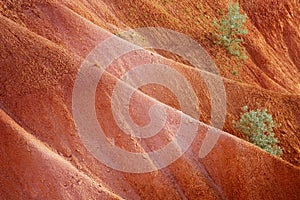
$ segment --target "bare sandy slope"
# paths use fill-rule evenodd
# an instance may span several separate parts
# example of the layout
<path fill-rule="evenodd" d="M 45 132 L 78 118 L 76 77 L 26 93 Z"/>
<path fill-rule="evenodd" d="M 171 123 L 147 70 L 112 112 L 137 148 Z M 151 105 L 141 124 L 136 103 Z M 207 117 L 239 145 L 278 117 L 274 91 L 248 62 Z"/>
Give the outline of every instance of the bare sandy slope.
<path fill-rule="evenodd" d="M 299 4 L 296 0 L 288 3 L 261 1 L 251 6 L 249 2 L 239 2 L 249 17 L 247 26 L 250 32 L 245 45 L 250 58 L 239 70 L 239 77 L 232 76 L 232 66 L 237 66 L 240 62 L 230 58 L 225 51 L 212 43 L 210 21 L 227 2 L 216 4 L 203 1 L 200 8 L 188 1 L 175 2 L 170 0 L 169 3 L 144 1 L 63 1 L 1 1 L 0 70 L 0 120 L 1 133 L 0 144 L 0 196 L 4 199 L 158 199 L 296 199 L 300 196 L 300 166 L 299 139 L 300 127 L 299 62 Z M 238 118 L 241 106 L 247 105 L 253 109 L 264 107 L 268 109 L 281 125 L 275 132 L 284 151 L 283 160 L 274 157 L 246 142 L 220 130 L 216 130 L 221 136 L 212 151 L 203 160 L 197 156 L 211 122 L 211 97 L 198 69 L 174 61 L 148 51 L 139 51 L 115 61 L 97 87 L 95 106 L 99 123 L 103 128 L 108 137 L 113 138 L 115 144 L 127 150 L 138 152 L 143 152 L 155 149 L 168 142 L 167 136 L 179 126 L 180 116 L 186 119 L 191 117 L 177 111 L 182 110 L 175 96 L 167 89 L 154 85 L 144 86 L 140 92 L 135 93 L 131 103 L 131 114 L 136 123 L 145 124 L 149 122 L 148 108 L 156 102 L 152 97 L 158 100 L 159 104 L 168 110 L 168 117 L 167 125 L 156 138 L 145 140 L 144 145 L 136 145 L 138 141 L 127 136 L 119 129 L 113 118 L 111 107 L 112 90 L 122 74 L 133 66 L 149 62 L 159 62 L 170 66 L 184 76 L 190 82 L 198 99 L 200 117 L 195 119 L 199 127 L 196 138 L 189 150 L 173 164 L 161 170 L 149 173 L 136 174 L 119 172 L 108 167 L 96 159 L 85 147 L 79 137 L 78 130 L 72 115 L 72 94 L 75 78 L 82 61 L 98 43 L 120 30 L 144 26 L 156 26 L 170 28 L 184 33 L 196 39 L 212 56 L 221 72 L 226 90 L 227 109 L 224 130 L 237 136 L 243 136 L 232 128 L 231 120 Z M 273 5 L 272 9 L 265 10 L 267 5 Z M 173 55 L 165 55 L 171 59 Z M 215 77 L 212 73 L 207 77 Z"/>

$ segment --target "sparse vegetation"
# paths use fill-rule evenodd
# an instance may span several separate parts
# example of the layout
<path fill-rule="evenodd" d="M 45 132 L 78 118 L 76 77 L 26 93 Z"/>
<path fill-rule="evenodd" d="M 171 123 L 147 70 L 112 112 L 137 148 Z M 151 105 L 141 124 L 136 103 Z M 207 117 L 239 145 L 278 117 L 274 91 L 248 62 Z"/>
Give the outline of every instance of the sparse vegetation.
<path fill-rule="evenodd" d="M 238 71 L 237 70 L 233 70 L 233 75 L 238 75 Z"/>
<path fill-rule="evenodd" d="M 247 59 L 247 56 L 244 49 L 241 45 L 243 41 L 243 39 L 239 37 L 242 35 L 247 34 L 248 32 L 247 28 L 242 27 L 246 21 L 247 20 L 246 15 L 240 13 L 240 9 L 239 4 L 235 3 L 230 3 L 228 6 L 228 12 L 224 17 L 219 20 L 215 20 L 214 19 L 213 24 L 217 29 L 217 33 L 216 35 L 218 39 L 218 43 L 225 47 L 231 55 L 237 56 L 239 58 L 244 60 Z"/>
<path fill-rule="evenodd" d="M 276 138 L 275 138 L 273 130 L 276 126 L 275 122 L 273 120 L 272 115 L 267 113 L 267 109 L 262 110 L 258 109 L 259 110 L 253 111 L 254 110 L 248 111 L 248 106 L 246 106 L 242 108 L 243 112 L 244 112 L 241 116 L 241 117 L 239 121 L 233 121 L 234 126 L 245 135 L 248 141 L 261 148 L 273 155 L 281 157 L 280 156 L 282 153 L 282 149 L 278 146 L 279 142 L 280 141 Z"/>

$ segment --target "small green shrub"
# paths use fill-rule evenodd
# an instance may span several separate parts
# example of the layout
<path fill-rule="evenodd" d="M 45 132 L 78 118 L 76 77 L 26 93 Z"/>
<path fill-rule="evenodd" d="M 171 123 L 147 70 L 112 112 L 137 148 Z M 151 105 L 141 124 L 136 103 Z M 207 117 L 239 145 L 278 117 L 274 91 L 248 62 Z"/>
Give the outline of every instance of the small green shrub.
<path fill-rule="evenodd" d="M 253 111 L 254 110 L 248 111 L 248 106 L 242 107 L 243 113 L 241 116 L 240 120 L 236 122 L 237 121 L 233 121 L 234 126 L 245 135 L 248 141 L 261 148 L 273 155 L 278 156 L 282 155 L 282 149 L 278 146 L 279 140 L 275 138 L 273 130 L 276 126 L 276 125 L 272 118 L 272 115 L 267 113 L 267 109 L 262 110 L 258 109 L 259 110 Z"/>
<path fill-rule="evenodd" d="M 238 57 L 239 58 L 244 60 L 248 58 L 247 57 L 244 48 L 239 44 L 243 42 L 243 39 L 239 37 L 241 36 L 240 35 L 248 34 L 248 32 L 247 28 L 243 28 L 243 26 L 247 19 L 246 17 L 247 16 L 240 13 L 240 9 L 239 4 L 235 3 L 229 3 L 228 8 L 228 12 L 222 19 L 213 21 L 213 25 L 217 28 L 217 32 L 218 32 L 216 35 L 218 39 L 218 43 L 222 45 L 227 49 L 230 54 Z"/>

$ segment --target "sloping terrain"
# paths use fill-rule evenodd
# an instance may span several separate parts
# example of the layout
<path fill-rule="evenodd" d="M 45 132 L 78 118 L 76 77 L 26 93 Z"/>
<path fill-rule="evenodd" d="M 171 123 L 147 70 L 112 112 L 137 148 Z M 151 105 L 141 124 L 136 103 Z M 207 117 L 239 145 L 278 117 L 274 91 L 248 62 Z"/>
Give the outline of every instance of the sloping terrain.
<path fill-rule="evenodd" d="M 0 50 L 0 109 L 0 131 L 0 195 L 1 199 L 255 199 L 297 199 L 300 195 L 300 78 L 299 74 L 300 40 L 300 7 L 298 1 L 240 1 L 240 5 L 248 17 L 247 27 L 250 35 L 245 36 L 245 45 L 249 58 L 244 64 L 233 58 L 213 42 L 211 20 L 221 14 L 228 2 L 202 1 L 193 2 L 172 0 L 166 1 L 105 1 L 88 0 L 64 1 L 9 1 L 0 1 Z M 147 152 L 167 143 L 170 136 L 179 127 L 180 117 L 189 121 L 191 117 L 178 111 L 184 110 L 172 92 L 157 85 L 148 85 L 135 93 L 131 103 L 131 114 L 136 123 L 145 124 L 149 123 L 149 107 L 156 103 L 167 109 L 168 120 L 165 127 L 156 138 L 150 138 L 141 143 L 122 132 L 114 120 L 111 105 L 114 86 L 125 72 L 132 67 L 150 62 L 162 63 L 170 66 L 184 76 L 192 86 L 198 99 L 199 113 L 200 117 L 192 119 L 199 126 L 195 140 L 187 152 L 168 167 L 150 173 L 126 173 L 111 169 L 98 160 L 84 146 L 78 134 L 78 126 L 75 122 L 72 113 L 72 94 L 77 73 L 86 56 L 101 42 L 120 31 L 145 26 L 163 27 L 179 31 L 197 40 L 211 55 L 221 73 L 226 91 L 226 118 L 223 130 L 229 133 L 216 130 L 220 137 L 213 149 L 205 158 L 199 158 L 198 153 L 210 126 L 212 105 L 207 87 L 199 74 L 199 69 L 184 64 L 183 60 L 165 52 L 160 53 L 166 57 L 142 49 L 120 58 L 113 63 L 97 86 L 95 106 L 99 123 L 109 138 L 113 138 L 113 143 L 127 150 L 135 152 Z M 243 137 L 232 126 L 232 120 L 239 118 L 240 108 L 246 104 L 252 109 L 267 108 L 281 126 L 274 131 L 280 141 L 280 145 L 284 152 L 281 160 L 234 136 Z M 239 76 L 234 76 L 231 71 L 239 65 Z M 213 80 L 214 74 L 208 74 Z"/>

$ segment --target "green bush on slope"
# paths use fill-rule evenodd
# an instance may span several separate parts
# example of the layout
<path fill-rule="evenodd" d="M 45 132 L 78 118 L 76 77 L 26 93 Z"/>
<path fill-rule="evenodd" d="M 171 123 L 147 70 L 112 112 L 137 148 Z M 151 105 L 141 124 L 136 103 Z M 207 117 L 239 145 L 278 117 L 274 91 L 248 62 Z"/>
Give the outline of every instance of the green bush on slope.
<path fill-rule="evenodd" d="M 253 111 L 254 110 L 248 111 L 248 106 L 246 106 L 241 109 L 245 112 L 241 115 L 241 117 L 239 121 L 233 121 L 234 126 L 240 131 L 244 134 L 246 135 L 248 141 L 261 148 L 273 155 L 278 156 L 282 155 L 282 150 L 278 145 L 279 142 L 277 138 L 275 138 L 273 130 L 276 126 L 272 118 L 272 115 L 267 113 L 267 109 L 262 110 L 258 109 L 259 110 Z"/>
<path fill-rule="evenodd" d="M 245 53 L 244 49 L 240 44 L 244 41 L 242 40 L 244 39 L 240 38 L 240 35 L 248 34 L 248 32 L 247 28 L 243 28 L 243 26 L 247 19 L 246 17 L 247 16 L 240 13 L 240 9 L 239 4 L 235 3 L 230 3 L 228 6 L 228 11 L 226 15 L 222 18 L 219 20 L 215 20 L 213 21 L 213 25 L 217 28 L 217 32 L 218 44 L 220 44 L 224 46 L 228 51 L 231 55 L 237 56 L 239 58 L 244 60 L 247 59 L 247 55 Z"/>

